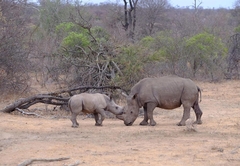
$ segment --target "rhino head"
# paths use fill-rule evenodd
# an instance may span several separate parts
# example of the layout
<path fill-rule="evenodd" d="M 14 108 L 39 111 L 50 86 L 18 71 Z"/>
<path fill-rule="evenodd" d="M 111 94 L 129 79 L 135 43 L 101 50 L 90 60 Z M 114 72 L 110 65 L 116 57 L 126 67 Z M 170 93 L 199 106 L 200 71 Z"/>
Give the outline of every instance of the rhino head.
<path fill-rule="evenodd" d="M 121 115 L 117 115 L 117 118 L 124 121 L 124 124 L 127 126 L 131 126 L 137 118 L 139 113 L 139 106 L 137 100 L 137 94 L 133 95 L 131 95 L 127 97 L 127 104 L 123 109 L 123 113 Z"/>
<path fill-rule="evenodd" d="M 111 95 L 110 97 L 105 96 L 107 104 L 107 106 L 106 110 L 113 113 L 113 114 L 118 115 L 122 115 L 123 113 L 123 107 L 120 106 L 115 103 Z"/>

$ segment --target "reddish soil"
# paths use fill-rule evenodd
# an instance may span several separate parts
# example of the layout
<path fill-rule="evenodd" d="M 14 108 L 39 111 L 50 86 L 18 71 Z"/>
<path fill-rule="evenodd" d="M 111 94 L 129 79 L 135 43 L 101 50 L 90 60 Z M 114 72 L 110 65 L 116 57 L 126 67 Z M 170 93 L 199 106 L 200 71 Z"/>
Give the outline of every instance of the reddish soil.
<path fill-rule="evenodd" d="M 212 166 L 240 166 L 240 81 L 226 81 L 221 83 L 196 83 L 202 88 L 202 102 L 199 104 L 203 112 L 203 124 L 196 127 L 196 131 L 189 131 L 184 127 L 175 126 L 180 121 L 182 114 L 182 108 L 171 110 L 166 110 L 156 109 L 154 117 L 157 124 L 156 126 L 138 126 L 143 117 L 138 117 L 133 126 L 125 126 L 122 121 L 115 119 L 106 119 L 101 127 L 94 126 L 94 119 L 88 118 L 83 120 L 84 116 L 78 116 L 79 128 L 72 128 L 70 120 L 67 117 L 71 116 L 63 111 L 50 111 L 50 115 L 43 114 L 46 118 L 40 118 L 18 114 L 0 114 L 0 166 L 15 166 L 29 159 L 38 158 L 44 158 L 48 159 L 53 158 L 69 157 L 70 159 L 62 161 L 50 162 L 35 162 L 31 165 L 37 165 L 42 166 L 46 165 L 63 166 L 78 164 L 84 166 L 121 166 L 125 165 L 138 166 L 144 165 L 158 166 L 162 165 L 167 166 L 201 166 L 205 165 Z M 0 108 L 4 107 L 7 104 L 2 101 Z M 195 118 L 193 110 L 190 118 Z M 55 118 L 50 117 L 55 116 Z"/>

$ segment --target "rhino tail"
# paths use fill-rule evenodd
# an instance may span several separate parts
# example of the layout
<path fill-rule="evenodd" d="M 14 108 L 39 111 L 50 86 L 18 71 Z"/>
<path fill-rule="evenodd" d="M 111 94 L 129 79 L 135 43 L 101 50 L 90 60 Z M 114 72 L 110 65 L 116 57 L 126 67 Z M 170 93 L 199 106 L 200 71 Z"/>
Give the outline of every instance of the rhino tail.
<path fill-rule="evenodd" d="M 72 112 L 71 105 L 71 97 L 68 102 L 68 107 L 70 111 L 71 112 Z"/>
<path fill-rule="evenodd" d="M 198 92 L 200 97 L 199 102 L 203 101 L 202 100 L 202 97 L 201 90 L 197 85 Z"/>

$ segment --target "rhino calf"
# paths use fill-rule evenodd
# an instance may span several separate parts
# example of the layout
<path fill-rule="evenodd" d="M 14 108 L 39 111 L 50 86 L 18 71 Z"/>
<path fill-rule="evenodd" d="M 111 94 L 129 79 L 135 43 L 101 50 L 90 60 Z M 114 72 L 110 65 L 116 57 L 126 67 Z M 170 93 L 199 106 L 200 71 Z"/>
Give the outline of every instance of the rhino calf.
<path fill-rule="evenodd" d="M 127 98 L 127 104 L 124 108 L 123 115 L 117 115 L 117 118 L 123 120 L 125 125 L 129 126 L 133 124 L 137 117 L 139 112 L 139 108 L 144 107 L 144 118 L 140 125 L 148 125 L 148 120 L 150 120 L 150 125 L 155 127 L 156 123 L 153 118 L 153 111 L 155 107 L 166 109 L 173 109 L 179 107 L 183 105 L 184 110 L 182 120 L 177 124 L 180 126 L 185 125 L 185 121 L 190 118 L 190 109 L 193 108 L 196 115 L 196 119 L 195 123 L 200 124 L 202 123 L 201 118 L 202 112 L 199 106 L 199 93 L 201 94 L 200 88 L 190 79 L 181 78 L 176 76 L 164 76 L 166 77 L 154 78 L 147 78 L 140 80 L 137 84 L 133 86 L 129 95 Z"/>
<path fill-rule="evenodd" d="M 117 115 L 122 113 L 123 108 L 115 103 L 112 98 L 111 98 L 106 95 L 98 93 L 93 94 L 87 93 L 80 93 L 82 94 L 75 95 L 70 98 L 68 102 L 68 106 L 72 114 L 71 119 L 72 123 L 72 127 L 78 127 L 79 125 L 76 119 L 77 115 L 81 112 L 86 113 L 90 113 L 94 114 L 95 119 L 96 123 L 95 125 L 97 126 L 101 126 L 103 121 L 105 118 L 106 117 L 105 112 L 106 111 L 112 112 L 113 114 Z M 99 118 L 98 114 L 102 115 L 101 116 L 101 118 Z"/>

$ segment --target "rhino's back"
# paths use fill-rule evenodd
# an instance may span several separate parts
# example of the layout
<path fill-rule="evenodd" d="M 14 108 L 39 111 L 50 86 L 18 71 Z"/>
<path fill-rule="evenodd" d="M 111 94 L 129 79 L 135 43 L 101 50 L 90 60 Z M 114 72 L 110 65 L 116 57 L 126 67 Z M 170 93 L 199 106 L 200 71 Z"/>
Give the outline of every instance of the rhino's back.
<path fill-rule="evenodd" d="M 103 95 L 98 93 L 94 94 L 86 93 L 80 93 L 82 94 L 74 95 L 71 99 L 71 108 L 73 109 L 77 109 L 81 108 L 83 112 L 88 112 L 90 113 L 94 111 L 98 108 L 103 108 L 103 110 L 106 106 L 106 102 L 105 99 Z"/>
<path fill-rule="evenodd" d="M 195 100 L 198 94 L 197 86 L 189 79 L 185 79 L 180 77 L 174 76 L 164 76 L 166 77 L 152 78 L 146 78 L 140 81 L 132 88 L 131 92 L 134 96 L 134 94 L 138 94 L 138 101 L 142 107 L 145 103 L 151 102 L 158 103 L 158 106 L 162 108 L 171 109 L 178 107 L 182 104 L 183 100 Z"/>

